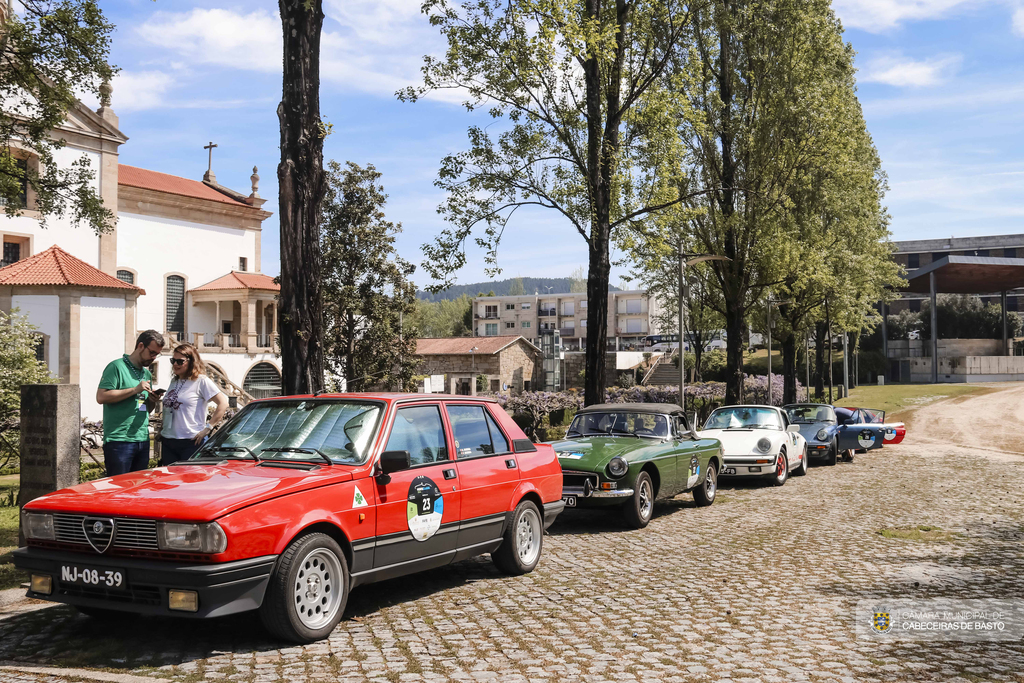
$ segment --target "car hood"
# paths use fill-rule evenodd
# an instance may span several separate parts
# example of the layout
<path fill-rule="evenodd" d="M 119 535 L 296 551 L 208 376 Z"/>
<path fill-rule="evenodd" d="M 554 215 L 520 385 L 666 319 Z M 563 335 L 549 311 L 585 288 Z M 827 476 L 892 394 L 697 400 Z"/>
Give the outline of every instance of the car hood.
<path fill-rule="evenodd" d="M 834 432 L 837 427 L 835 424 L 824 422 L 809 423 L 811 424 L 801 423 L 796 423 L 800 430 L 800 434 L 808 441 L 818 442 L 816 436 L 819 430 L 823 428 L 829 430 L 830 433 Z"/>
<path fill-rule="evenodd" d="M 776 453 L 786 433 L 774 430 L 758 429 L 747 430 L 743 429 L 713 429 L 699 432 L 700 438 L 711 438 L 721 440 L 725 455 L 745 455 L 753 453 L 760 454 L 760 451 L 755 451 L 756 444 L 763 437 L 770 438 L 773 447 L 767 452 Z"/>
<path fill-rule="evenodd" d="M 563 470 L 601 471 L 614 456 L 622 456 L 628 463 L 641 458 L 647 451 L 663 447 L 664 442 L 647 439 L 637 439 L 630 437 L 586 437 L 578 439 L 558 441 L 551 444 L 554 448 Z"/>
<path fill-rule="evenodd" d="M 27 505 L 27 509 L 62 511 L 96 515 L 139 517 L 191 521 L 209 521 L 251 504 L 304 490 L 353 479 L 352 468 L 338 465 L 309 470 L 284 468 L 256 464 L 248 460 L 214 465 L 197 465 L 162 467 L 114 476 L 84 483 L 36 498 Z"/>

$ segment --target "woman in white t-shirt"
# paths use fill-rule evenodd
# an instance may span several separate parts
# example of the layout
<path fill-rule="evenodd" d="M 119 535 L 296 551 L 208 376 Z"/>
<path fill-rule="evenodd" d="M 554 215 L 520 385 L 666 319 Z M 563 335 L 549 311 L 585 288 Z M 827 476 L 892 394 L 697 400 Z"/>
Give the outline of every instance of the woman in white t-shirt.
<path fill-rule="evenodd" d="M 228 406 L 228 399 L 212 380 L 204 374 L 204 366 L 197 350 L 192 344 L 182 343 L 174 349 L 171 361 L 173 376 L 170 385 L 162 396 L 163 412 L 163 426 L 161 432 L 161 466 L 191 457 L 205 441 L 214 428 L 221 422 Z M 215 405 L 214 415 L 207 424 L 208 404 L 212 400 Z"/>

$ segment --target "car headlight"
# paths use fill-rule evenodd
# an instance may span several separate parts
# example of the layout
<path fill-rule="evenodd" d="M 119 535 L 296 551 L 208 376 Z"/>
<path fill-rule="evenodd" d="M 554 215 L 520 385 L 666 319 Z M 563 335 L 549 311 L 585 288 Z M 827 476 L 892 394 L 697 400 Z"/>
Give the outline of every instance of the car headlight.
<path fill-rule="evenodd" d="M 628 463 L 622 458 L 618 456 L 612 458 L 608 465 L 608 471 L 611 476 L 618 477 L 625 475 L 628 470 Z"/>
<path fill-rule="evenodd" d="M 757 450 L 763 453 L 767 453 L 771 448 L 771 440 L 765 437 L 761 437 L 758 441 L 756 445 Z"/>
<path fill-rule="evenodd" d="M 197 552 L 204 553 L 223 553 L 227 547 L 227 537 L 220 525 L 215 522 L 201 524 L 187 523 L 157 522 L 157 535 L 158 547 L 162 550 Z"/>
<path fill-rule="evenodd" d="M 828 439 L 828 429 L 822 428 L 817 432 L 816 436 L 816 440 L 820 441 L 824 441 Z"/>
<path fill-rule="evenodd" d="M 53 514 L 37 513 L 30 512 L 23 510 L 21 514 L 21 527 L 25 537 L 29 539 L 50 540 L 55 540 Z"/>

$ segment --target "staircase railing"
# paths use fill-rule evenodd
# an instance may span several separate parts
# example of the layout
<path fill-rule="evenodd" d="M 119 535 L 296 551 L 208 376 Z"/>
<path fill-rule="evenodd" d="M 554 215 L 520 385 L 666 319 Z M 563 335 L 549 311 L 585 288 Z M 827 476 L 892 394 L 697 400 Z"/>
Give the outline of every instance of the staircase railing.
<path fill-rule="evenodd" d="M 671 358 L 671 354 L 665 355 L 663 354 L 654 359 L 654 361 L 651 366 L 642 378 L 641 384 L 646 386 L 661 363 L 665 360 Z"/>
<path fill-rule="evenodd" d="M 235 397 L 238 408 L 242 407 L 255 398 L 247 392 L 241 387 L 234 383 L 223 373 L 217 368 L 210 365 L 206 365 L 206 372 L 210 377 L 224 392 L 229 397 Z"/>

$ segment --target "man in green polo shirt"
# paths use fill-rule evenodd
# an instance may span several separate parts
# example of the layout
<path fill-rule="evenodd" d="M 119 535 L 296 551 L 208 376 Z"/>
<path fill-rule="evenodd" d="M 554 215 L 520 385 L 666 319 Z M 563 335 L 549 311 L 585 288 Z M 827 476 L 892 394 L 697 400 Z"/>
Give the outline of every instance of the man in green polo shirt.
<path fill-rule="evenodd" d="M 103 405 L 104 457 L 107 476 L 146 469 L 149 463 L 150 446 L 149 437 L 149 413 L 156 405 L 151 386 L 152 376 L 149 367 L 160 354 L 165 343 L 161 334 L 154 330 L 146 330 L 139 335 L 134 351 L 108 364 L 103 371 L 96 396 L 97 403 Z"/>

